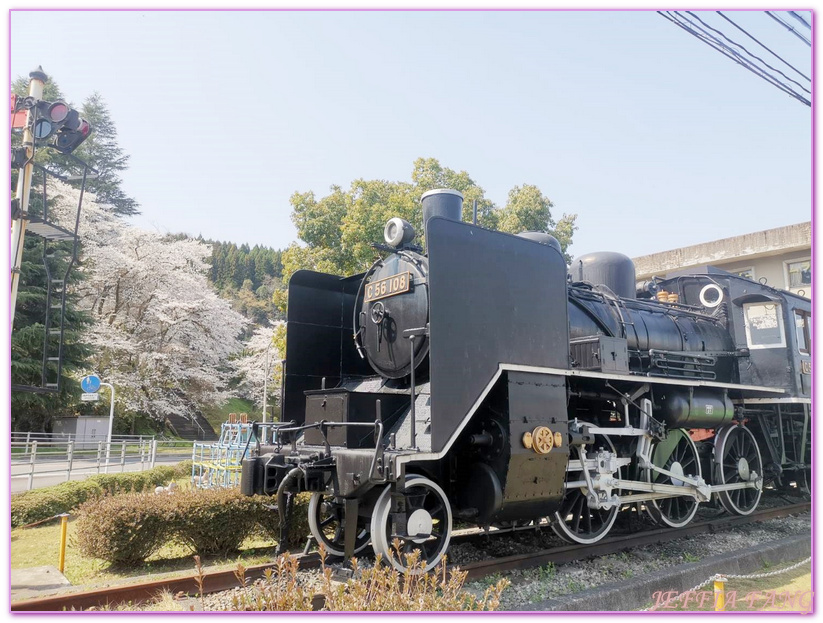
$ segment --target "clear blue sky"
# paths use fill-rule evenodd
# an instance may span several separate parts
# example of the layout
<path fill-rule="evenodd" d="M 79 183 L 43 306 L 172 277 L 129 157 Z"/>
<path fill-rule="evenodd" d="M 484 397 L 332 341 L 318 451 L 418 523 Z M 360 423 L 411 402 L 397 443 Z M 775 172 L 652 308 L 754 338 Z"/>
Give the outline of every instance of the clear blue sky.
<path fill-rule="evenodd" d="M 141 203 L 142 215 L 132 220 L 140 226 L 281 248 L 297 238 L 289 217 L 291 193 L 312 190 L 322 197 L 333 183 L 346 187 L 357 177 L 408 181 L 415 158 L 433 156 L 452 169 L 465 170 L 502 206 L 511 186 L 536 183 L 555 204 L 554 214 L 577 213 L 579 227 L 571 253 L 610 249 L 633 256 L 808 220 L 811 216 L 811 110 L 724 57 L 652 11 L 614 12 L 11 12 L 11 78 L 26 74 L 39 63 L 74 103 L 99 90 L 109 106 L 132 166 L 123 176 L 125 190 Z M 734 20 L 809 76 L 811 49 L 761 12 L 730 12 Z M 778 62 L 737 31 L 733 38 L 777 67 Z M 728 33 L 735 32 L 715 14 L 699 14 Z"/>

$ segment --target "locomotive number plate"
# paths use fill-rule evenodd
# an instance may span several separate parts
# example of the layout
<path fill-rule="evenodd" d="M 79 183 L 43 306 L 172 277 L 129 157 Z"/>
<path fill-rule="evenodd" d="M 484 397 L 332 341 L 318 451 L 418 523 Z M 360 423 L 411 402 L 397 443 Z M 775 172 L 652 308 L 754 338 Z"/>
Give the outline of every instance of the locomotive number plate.
<path fill-rule="evenodd" d="M 364 302 L 368 302 L 404 293 L 409 291 L 412 280 L 411 273 L 407 271 L 383 279 L 368 283 L 365 288 L 365 293 Z"/>

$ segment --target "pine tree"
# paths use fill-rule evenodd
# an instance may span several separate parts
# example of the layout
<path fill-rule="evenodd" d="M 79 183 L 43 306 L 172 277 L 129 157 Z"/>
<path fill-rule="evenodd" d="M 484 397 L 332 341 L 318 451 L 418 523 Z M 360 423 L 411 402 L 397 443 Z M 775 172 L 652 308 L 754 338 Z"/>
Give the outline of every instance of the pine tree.
<path fill-rule="evenodd" d="M 11 378 L 14 385 L 41 387 L 42 362 L 44 354 L 44 325 L 46 298 L 46 277 L 42 259 L 43 240 L 32 233 L 26 236 L 11 344 Z M 75 297 L 70 286 L 66 304 L 62 363 L 61 390 L 59 394 L 50 394 L 16 391 L 11 396 L 12 425 L 15 430 L 49 430 L 52 417 L 70 414 L 79 399 L 80 386 L 70 375 L 85 368 L 89 352 L 88 346 L 81 341 L 80 335 L 90 319 L 77 311 Z M 88 180 L 86 187 L 90 190 L 99 189 L 102 197 L 116 214 L 137 214 L 137 203 L 122 192 L 117 172 L 126 169 L 128 159 L 116 142 L 116 131 L 108 111 L 97 93 L 93 95 L 79 108 L 64 96 L 57 82 L 50 80 L 44 86 L 43 99 L 47 101 L 65 101 L 93 124 L 93 134 L 73 153 L 101 171 L 99 180 Z M 35 161 L 58 173 L 79 173 L 77 163 L 53 150 L 37 148 Z M 37 174 L 32 189 L 29 210 L 32 214 L 42 214 L 42 175 Z M 13 83 L 13 93 L 27 95 L 29 79 L 21 76 Z M 75 284 L 81 275 L 73 269 L 69 275 L 69 284 Z M 66 256 L 70 254 L 71 243 L 58 243 Z M 52 267 L 62 274 L 67 258 Z M 12 133 L 12 145 L 20 144 L 20 133 Z M 12 171 L 12 188 L 16 187 L 17 171 Z"/>
<path fill-rule="evenodd" d="M 11 384 L 40 387 L 44 347 L 44 324 L 46 299 L 45 272 L 42 257 L 42 239 L 32 235 L 26 238 L 21 271 L 21 278 L 11 342 Z M 52 418 L 62 415 L 69 415 L 79 399 L 80 390 L 79 383 L 70 375 L 84 368 L 89 352 L 88 346 L 81 341 L 80 334 L 91 319 L 76 310 L 75 298 L 70 292 L 66 306 L 66 317 L 62 359 L 61 389 L 59 394 L 46 394 L 27 391 L 14 391 L 11 395 L 11 417 L 13 430 L 42 431 L 49 429 Z M 76 283 L 80 276 L 75 270 L 69 274 L 70 283 Z M 65 258 L 58 264 L 57 269 L 65 270 Z M 70 243 L 61 243 L 64 252 L 68 251 Z"/>

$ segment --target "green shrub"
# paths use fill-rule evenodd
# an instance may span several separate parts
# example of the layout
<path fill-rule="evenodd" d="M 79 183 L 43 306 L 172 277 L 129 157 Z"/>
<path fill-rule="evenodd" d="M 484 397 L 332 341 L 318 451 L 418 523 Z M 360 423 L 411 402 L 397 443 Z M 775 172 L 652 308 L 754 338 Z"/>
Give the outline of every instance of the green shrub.
<path fill-rule="evenodd" d="M 157 486 L 166 485 L 171 481 L 177 478 L 177 471 L 175 466 L 158 466 L 149 470 L 138 472 L 127 472 L 112 474 L 102 474 L 93 476 L 88 479 L 99 483 L 103 490 L 110 494 L 133 491 L 138 492 L 152 490 Z"/>
<path fill-rule="evenodd" d="M 84 555 L 120 565 L 140 563 L 153 553 L 172 537 L 174 527 L 173 496 L 148 493 L 130 493 L 103 497 L 85 502 L 78 510 L 75 543 Z"/>
<path fill-rule="evenodd" d="M 225 489 L 179 491 L 167 497 L 172 501 L 174 507 L 170 519 L 177 540 L 191 547 L 199 555 L 226 555 L 237 551 L 242 543 L 250 534 L 256 526 L 259 503 L 252 498 L 241 494 L 238 490 Z"/>
<path fill-rule="evenodd" d="M 49 518 L 55 515 L 68 512 L 89 498 L 98 496 L 104 492 L 99 483 L 89 479 L 82 481 L 73 481 L 54 486 L 33 490 L 11 497 L 11 524 L 13 528 Z"/>
<path fill-rule="evenodd" d="M 264 534 L 275 543 L 279 537 L 279 517 L 276 511 L 264 508 L 273 502 L 272 498 L 260 496 L 252 497 L 244 496 L 237 490 L 216 489 L 208 490 L 179 490 L 170 495 L 149 493 L 126 493 L 88 501 L 78 509 L 77 537 L 76 544 L 85 555 L 119 564 L 135 563 L 144 560 L 164 544 L 173 540 L 188 546 L 197 554 L 205 556 L 223 556 L 236 552 L 247 537 L 256 532 Z M 288 546 L 301 546 L 308 533 L 307 515 L 308 493 L 296 497 Z"/>
<path fill-rule="evenodd" d="M 301 546 L 305 543 L 310 531 L 308 523 L 308 504 L 311 497 L 311 493 L 302 493 L 295 496 L 288 535 L 287 547 L 296 547 Z M 255 514 L 258 534 L 275 542 L 280 539 L 280 521 L 278 512 L 267 507 L 276 504 L 276 498 L 259 495 L 252 498 L 256 501 Z"/>
<path fill-rule="evenodd" d="M 177 479 L 187 477 L 185 478 L 190 478 L 192 474 L 192 470 L 193 462 L 190 458 L 181 462 L 174 466 L 175 472 L 174 477 Z"/>
<path fill-rule="evenodd" d="M 191 460 L 172 466 L 158 466 L 152 469 L 140 472 L 129 472 L 94 475 L 81 481 L 72 481 L 49 487 L 45 487 L 12 496 L 11 503 L 11 517 L 12 527 L 17 527 L 45 519 L 61 513 L 68 513 L 91 497 L 96 497 L 104 493 L 112 494 L 136 491 L 153 490 L 156 486 L 166 485 L 173 480 L 191 474 Z"/>

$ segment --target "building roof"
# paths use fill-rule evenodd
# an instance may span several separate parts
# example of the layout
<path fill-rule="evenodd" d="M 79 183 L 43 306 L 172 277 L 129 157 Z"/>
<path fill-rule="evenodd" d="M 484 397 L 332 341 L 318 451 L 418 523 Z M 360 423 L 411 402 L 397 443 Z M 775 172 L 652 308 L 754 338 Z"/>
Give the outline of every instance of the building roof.
<path fill-rule="evenodd" d="M 633 259 L 638 278 L 659 274 L 664 274 L 674 270 L 702 265 L 725 264 L 738 260 L 770 256 L 811 248 L 811 221 L 718 240 L 642 256 Z"/>

